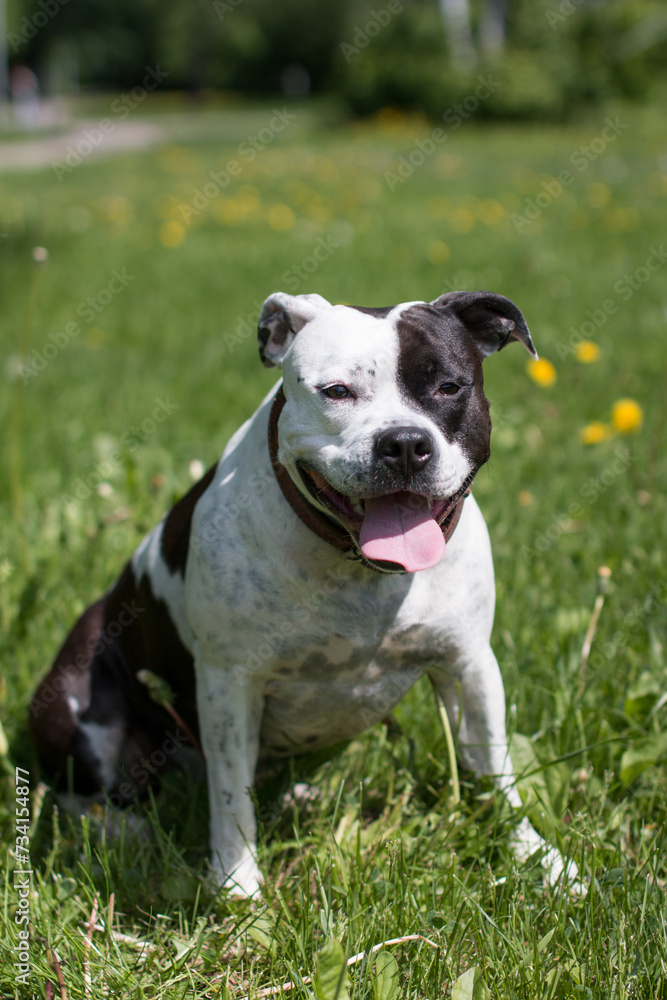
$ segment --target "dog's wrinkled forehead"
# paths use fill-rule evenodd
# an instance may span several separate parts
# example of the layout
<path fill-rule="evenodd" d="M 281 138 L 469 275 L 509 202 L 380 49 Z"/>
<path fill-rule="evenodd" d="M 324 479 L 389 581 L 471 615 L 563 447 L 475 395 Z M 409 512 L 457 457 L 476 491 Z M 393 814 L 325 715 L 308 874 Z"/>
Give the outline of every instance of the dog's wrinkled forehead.
<path fill-rule="evenodd" d="M 479 370 L 479 360 L 502 348 L 512 339 L 520 340 L 531 354 L 536 355 L 524 318 L 514 303 L 502 296 L 488 292 L 452 292 L 430 303 L 408 302 L 395 306 L 375 309 L 331 304 L 319 295 L 291 295 L 276 293 L 266 300 L 259 320 L 258 333 L 260 356 L 266 366 L 282 365 L 291 352 L 298 368 L 312 367 L 325 377 L 328 366 L 340 370 L 341 363 L 355 365 L 367 363 L 382 367 L 384 377 L 388 375 L 387 368 L 393 365 L 397 378 L 409 378 L 410 369 L 440 367 L 445 360 L 456 367 L 462 365 L 473 378 Z M 307 336 L 297 336 L 307 326 Z"/>
<path fill-rule="evenodd" d="M 296 338 L 285 359 L 284 366 L 286 379 L 293 372 L 297 372 L 298 381 L 321 385 L 334 380 L 353 381 L 358 388 L 396 381 L 400 355 L 399 325 L 401 313 L 413 304 L 407 304 L 372 311 L 343 305 L 334 306 L 322 312 L 309 322 L 303 337 Z"/>

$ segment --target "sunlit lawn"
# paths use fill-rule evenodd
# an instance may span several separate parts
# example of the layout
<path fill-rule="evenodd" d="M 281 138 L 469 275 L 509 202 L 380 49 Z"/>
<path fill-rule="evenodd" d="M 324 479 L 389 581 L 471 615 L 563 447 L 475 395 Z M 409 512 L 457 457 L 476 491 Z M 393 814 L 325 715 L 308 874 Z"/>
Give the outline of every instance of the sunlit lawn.
<path fill-rule="evenodd" d="M 320 799 L 302 810 L 271 808 L 260 858 L 268 883 L 260 908 L 213 897 L 203 881 L 207 847 L 205 792 L 174 777 L 150 813 L 151 839 L 131 832 L 110 844 L 98 835 L 99 818 L 73 825 L 45 797 L 33 835 L 32 987 L 17 996 L 44 995 L 46 976 L 57 982 L 44 940 L 57 950 L 70 997 L 84 996 L 86 955 L 95 995 L 162 997 L 240 995 L 314 972 L 314 954 L 334 936 L 351 956 L 387 939 L 419 933 L 439 947 L 417 940 L 394 946 L 404 997 L 447 996 L 457 976 L 477 965 L 495 997 L 665 996 L 665 711 L 665 421 L 665 124 L 655 113 L 624 110 L 619 117 L 631 125 L 580 171 L 570 157 L 602 133 L 605 116 L 563 129 L 461 126 L 403 182 L 387 181 L 426 141 L 434 124 L 388 112 L 372 123 L 318 125 L 314 114 L 296 105 L 294 121 L 271 134 L 272 107 L 236 111 L 216 121 L 215 139 L 79 164 L 59 182 L 52 169 L 0 178 L 0 277 L 5 379 L 1 402 L 4 432 L 0 558 L 3 671 L 0 716 L 9 741 L 0 818 L 8 874 L 13 866 L 14 764 L 30 769 L 33 790 L 40 779 L 24 727 L 30 693 L 77 613 L 110 583 L 135 545 L 191 481 L 191 462 L 214 462 L 233 429 L 250 414 L 274 378 L 257 360 L 254 329 L 261 301 L 272 291 L 317 292 L 332 300 L 373 306 L 434 297 L 451 288 L 490 288 L 514 299 L 525 314 L 545 365 L 529 374 L 526 354 L 517 345 L 484 363 L 495 423 L 491 461 L 475 485 L 494 543 L 498 596 L 494 644 L 506 681 L 510 729 L 530 739 L 517 742 L 527 769 L 549 764 L 530 781 L 544 801 L 532 814 L 576 859 L 591 887 L 579 897 L 547 890 L 536 866 L 516 867 L 507 850 L 512 820 L 483 784 L 465 779 L 463 804 L 451 810 L 444 744 L 427 688 L 414 690 L 397 713 L 404 733 L 391 741 L 379 726 L 319 771 Z M 583 680 L 580 655 L 601 564 L 612 568 L 612 581 Z M 15 894 L 6 882 L 0 993 L 14 996 Z M 103 925 L 114 892 L 114 934 L 95 930 L 89 952 L 83 939 L 96 896 Z M 372 996 L 371 960 L 351 968 L 354 997 Z M 569 168 L 575 177 L 558 198 L 550 180 Z M 543 207 L 534 223 L 515 222 L 530 200 Z M 156 946 L 147 956 L 118 934 L 133 935 Z M 32 261 L 37 245 L 49 250 L 46 264 Z M 583 336 L 599 347 L 573 349 Z"/>

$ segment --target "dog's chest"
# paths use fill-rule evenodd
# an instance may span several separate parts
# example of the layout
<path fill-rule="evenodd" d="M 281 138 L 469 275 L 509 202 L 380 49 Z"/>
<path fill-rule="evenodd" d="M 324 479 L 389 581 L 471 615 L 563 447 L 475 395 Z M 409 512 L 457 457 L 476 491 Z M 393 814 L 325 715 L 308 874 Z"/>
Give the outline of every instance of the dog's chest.
<path fill-rule="evenodd" d="M 397 704 L 423 672 L 429 660 L 438 657 L 436 641 L 424 643 L 426 630 L 418 625 L 408 629 L 394 624 L 383 636 L 366 639 L 359 635 L 352 638 L 338 633 L 302 635 L 299 651 L 291 658 L 277 657 L 269 664 L 264 689 L 264 709 L 262 727 L 262 743 L 269 751 L 291 753 L 300 750 L 314 749 L 354 736 L 378 722 Z"/>

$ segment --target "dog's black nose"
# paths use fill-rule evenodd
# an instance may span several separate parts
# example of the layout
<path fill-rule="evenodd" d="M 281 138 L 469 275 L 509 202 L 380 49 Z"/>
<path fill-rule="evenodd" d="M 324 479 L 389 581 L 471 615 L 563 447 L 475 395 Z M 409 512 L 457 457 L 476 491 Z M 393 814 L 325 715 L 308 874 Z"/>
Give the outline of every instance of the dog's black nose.
<path fill-rule="evenodd" d="M 382 433 L 376 440 L 376 453 L 387 466 L 407 479 L 410 475 L 421 471 L 430 460 L 433 453 L 433 442 L 429 434 L 422 429 L 404 426 L 390 428 Z"/>

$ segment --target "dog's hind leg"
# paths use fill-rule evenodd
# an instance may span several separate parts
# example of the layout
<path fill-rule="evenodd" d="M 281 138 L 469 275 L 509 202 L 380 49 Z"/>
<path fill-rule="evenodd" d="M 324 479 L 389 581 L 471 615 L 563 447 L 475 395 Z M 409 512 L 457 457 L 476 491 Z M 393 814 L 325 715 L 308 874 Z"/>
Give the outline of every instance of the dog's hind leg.
<path fill-rule="evenodd" d="M 30 706 L 29 726 L 42 765 L 47 774 L 55 779 L 57 787 L 85 795 L 92 795 L 112 785 L 115 778 L 115 767 L 120 743 L 123 737 L 122 720 L 118 706 L 108 704 L 103 706 L 105 717 L 82 726 L 81 719 L 90 709 L 92 700 L 91 681 L 96 646 L 104 626 L 104 601 L 100 600 L 88 608 L 77 621 L 56 658 L 51 670 L 38 687 Z"/>
<path fill-rule="evenodd" d="M 127 688 L 128 670 L 119 644 L 105 633 L 105 603 L 104 598 L 89 607 L 75 624 L 58 655 L 50 672 L 40 683 L 30 706 L 29 725 L 42 767 L 59 791 L 86 797 L 110 795 L 113 805 L 121 806 L 145 793 L 159 768 L 145 765 L 165 762 L 169 754 L 161 752 L 159 762 L 155 751 L 165 743 L 165 730 L 171 721 L 150 699 L 146 691 L 129 673 L 133 697 L 131 709 Z"/>

